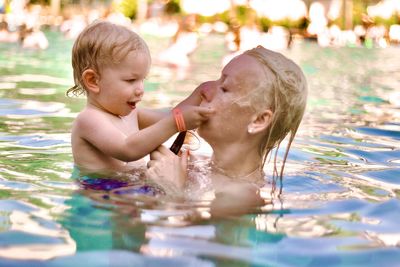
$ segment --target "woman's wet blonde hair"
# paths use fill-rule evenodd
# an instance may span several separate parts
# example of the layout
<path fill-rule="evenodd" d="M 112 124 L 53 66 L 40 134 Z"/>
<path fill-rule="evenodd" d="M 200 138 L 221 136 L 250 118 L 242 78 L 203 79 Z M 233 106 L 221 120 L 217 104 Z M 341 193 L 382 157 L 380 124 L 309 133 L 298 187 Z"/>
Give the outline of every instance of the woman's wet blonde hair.
<path fill-rule="evenodd" d="M 150 61 L 150 55 L 148 47 L 143 39 L 137 34 L 131 30 L 123 26 L 114 24 L 106 21 L 98 20 L 86 27 L 79 35 L 75 41 L 72 50 L 72 62 L 74 81 L 75 85 L 67 90 L 67 96 L 71 96 L 86 95 L 86 88 L 82 81 L 82 75 L 85 70 L 90 69 L 94 70 L 100 76 L 102 67 L 119 63 L 126 57 L 129 52 L 135 51 L 145 53 L 147 54 Z"/>
<path fill-rule="evenodd" d="M 299 127 L 305 111 L 307 99 L 307 84 L 305 76 L 299 66 L 291 60 L 279 53 L 267 49 L 261 46 L 255 48 L 247 51 L 244 54 L 254 57 L 265 67 L 266 80 L 265 85 L 261 87 L 261 93 L 253 94 L 250 103 L 258 109 L 264 108 L 269 108 L 273 113 L 272 120 L 268 127 L 266 134 L 260 146 L 260 153 L 262 157 L 264 166 L 268 156 L 272 149 L 276 148 L 274 156 L 273 185 L 273 189 L 275 189 L 277 177 L 280 179 L 280 194 L 282 190 L 282 181 L 283 173 L 289 150 Z M 280 144 L 290 132 L 288 144 L 283 159 L 279 173 L 277 166 L 277 154 Z M 260 107 L 260 102 L 263 103 Z"/>

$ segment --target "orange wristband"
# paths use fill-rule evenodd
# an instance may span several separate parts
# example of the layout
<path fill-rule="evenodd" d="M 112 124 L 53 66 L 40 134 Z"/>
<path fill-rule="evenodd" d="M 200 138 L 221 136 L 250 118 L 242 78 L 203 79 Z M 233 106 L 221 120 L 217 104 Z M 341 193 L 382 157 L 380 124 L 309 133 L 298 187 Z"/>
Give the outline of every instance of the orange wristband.
<path fill-rule="evenodd" d="M 179 132 L 183 132 L 186 131 L 185 121 L 184 120 L 182 112 L 179 108 L 175 107 L 172 111 L 175 121 L 177 128 Z"/>

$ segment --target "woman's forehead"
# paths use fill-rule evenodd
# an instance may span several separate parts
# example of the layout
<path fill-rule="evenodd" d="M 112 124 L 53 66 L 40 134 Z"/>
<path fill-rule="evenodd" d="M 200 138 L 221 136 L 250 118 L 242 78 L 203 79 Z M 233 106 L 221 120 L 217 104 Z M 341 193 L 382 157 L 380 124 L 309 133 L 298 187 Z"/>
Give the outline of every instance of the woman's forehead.
<path fill-rule="evenodd" d="M 243 54 L 233 59 L 226 65 L 222 71 L 222 74 L 227 76 L 238 75 L 245 73 L 248 74 L 260 74 L 262 71 L 262 67 L 260 63 L 257 59 L 248 55 Z"/>
<path fill-rule="evenodd" d="M 258 60 L 253 57 L 246 55 L 240 55 L 229 62 L 222 71 L 222 76 L 228 80 L 239 81 L 242 83 L 252 83 L 256 82 L 257 83 L 266 78 L 261 64 Z"/>

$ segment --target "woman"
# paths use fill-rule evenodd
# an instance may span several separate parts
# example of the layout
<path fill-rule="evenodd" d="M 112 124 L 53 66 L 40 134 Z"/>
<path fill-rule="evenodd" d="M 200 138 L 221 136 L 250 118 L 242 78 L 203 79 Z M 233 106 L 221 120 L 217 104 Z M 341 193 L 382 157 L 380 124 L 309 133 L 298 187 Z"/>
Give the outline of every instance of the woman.
<path fill-rule="evenodd" d="M 291 145 L 304 113 L 307 97 L 307 85 L 304 75 L 299 67 L 292 61 L 280 54 L 259 46 L 247 51 L 233 59 L 225 66 L 218 80 L 204 83 L 197 88 L 195 92 L 200 92 L 200 105 L 213 108 L 217 111 L 211 118 L 199 127 L 198 134 L 209 143 L 213 150 L 212 156 L 209 164 L 212 187 L 217 198 L 224 199 L 228 196 L 234 196 L 221 204 L 236 202 L 245 205 L 261 204 L 262 200 L 258 193 L 259 185 L 264 179 L 263 168 L 267 158 L 274 147 L 278 148 L 282 140 L 290 133 L 289 140 L 280 169 L 278 172 L 275 152 L 273 156 L 273 189 L 277 177 L 282 178 L 285 162 Z M 148 164 L 148 176 L 160 184 L 165 185 L 167 180 L 173 184 L 175 189 L 183 190 L 187 179 L 187 152 L 181 157 L 176 156 L 164 147 L 160 147 L 151 154 L 151 159 Z"/>

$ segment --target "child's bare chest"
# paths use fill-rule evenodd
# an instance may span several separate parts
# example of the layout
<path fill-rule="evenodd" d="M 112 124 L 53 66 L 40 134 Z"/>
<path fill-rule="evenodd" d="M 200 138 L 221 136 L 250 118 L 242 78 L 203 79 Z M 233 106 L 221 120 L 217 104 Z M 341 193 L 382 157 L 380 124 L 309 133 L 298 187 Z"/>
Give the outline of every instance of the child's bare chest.
<path fill-rule="evenodd" d="M 129 115 L 130 116 L 114 118 L 112 120 L 112 124 L 120 131 L 126 135 L 129 135 L 138 131 L 139 131 L 138 123 L 136 117 L 137 116 L 131 115 L 133 116 Z"/>

